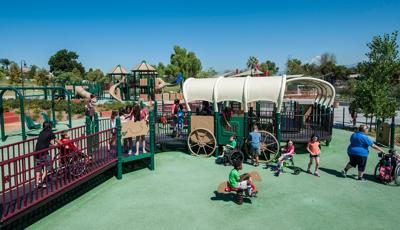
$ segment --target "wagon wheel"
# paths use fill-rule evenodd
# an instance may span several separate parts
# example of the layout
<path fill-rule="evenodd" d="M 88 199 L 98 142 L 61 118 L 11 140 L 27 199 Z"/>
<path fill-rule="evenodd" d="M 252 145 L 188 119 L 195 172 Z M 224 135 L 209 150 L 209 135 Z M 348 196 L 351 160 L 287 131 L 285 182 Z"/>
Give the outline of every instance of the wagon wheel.
<path fill-rule="evenodd" d="M 208 157 L 212 155 L 216 149 L 217 148 L 216 139 L 212 132 L 206 129 L 200 128 L 194 130 L 189 134 L 187 144 L 188 142 L 188 147 L 190 151 L 193 155 L 203 155 Z"/>
<path fill-rule="evenodd" d="M 258 131 L 261 135 L 261 139 L 260 146 L 261 153 L 260 158 L 260 162 L 263 162 L 268 163 L 273 160 L 277 157 L 279 152 L 280 146 L 277 140 L 274 135 L 269 132 L 265 131 Z"/>

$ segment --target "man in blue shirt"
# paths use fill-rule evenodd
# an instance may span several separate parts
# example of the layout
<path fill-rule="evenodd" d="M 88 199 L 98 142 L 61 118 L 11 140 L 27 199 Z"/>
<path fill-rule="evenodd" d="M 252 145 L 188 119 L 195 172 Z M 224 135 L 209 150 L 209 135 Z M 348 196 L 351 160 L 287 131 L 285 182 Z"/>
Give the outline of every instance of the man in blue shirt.
<path fill-rule="evenodd" d="M 385 152 L 379 146 L 375 145 L 373 141 L 366 135 L 368 131 L 368 126 L 364 125 L 361 125 L 358 131 L 352 134 L 350 140 L 350 144 L 348 147 L 347 151 L 350 161 L 342 172 L 343 176 L 345 177 L 347 176 L 347 172 L 350 168 L 358 166 L 358 180 L 365 181 L 363 177 L 366 165 L 369 152 L 367 147 L 371 147 L 381 152 Z"/>
<path fill-rule="evenodd" d="M 261 152 L 260 147 L 261 138 L 261 134 L 258 131 L 258 127 L 259 126 L 255 125 L 253 127 L 253 132 L 250 132 L 248 138 L 248 140 L 250 152 L 252 163 L 253 165 L 253 162 L 256 167 L 259 165 L 259 156 Z"/>

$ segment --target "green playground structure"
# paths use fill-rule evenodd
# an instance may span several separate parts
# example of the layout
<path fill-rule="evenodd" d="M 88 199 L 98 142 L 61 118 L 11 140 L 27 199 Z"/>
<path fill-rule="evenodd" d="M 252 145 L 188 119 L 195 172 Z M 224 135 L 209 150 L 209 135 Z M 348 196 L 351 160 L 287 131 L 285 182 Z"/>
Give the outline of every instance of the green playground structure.
<path fill-rule="evenodd" d="M 6 91 L 14 91 L 17 99 L 19 100 L 20 109 L 21 133 L 23 140 L 27 140 L 27 135 L 25 125 L 26 123 L 27 128 L 31 130 L 38 129 L 40 128 L 40 125 L 34 123 L 34 121 L 30 117 L 25 114 L 25 98 L 23 92 L 27 90 L 39 90 L 43 91 L 46 96 L 49 90 L 50 92 L 51 102 L 52 120 L 46 114 L 47 118 L 46 117 L 45 121 L 50 121 L 54 124 L 57 124 L 55 113 L 55 97 L 60 95 L 56 92 L 63 92 L 67 99 L 68 103 L 67 114 L 68 112 L 68 122 L 67 127 L 72 128 L 71 103 L 71 96 L 70 92 L 63 87 L 55 86 L 33 87 L 24 87 L 4 86 L 0 86 L 0 122 L 1 140 L 4 141 L 6 140 L 7 136 L 5 132 L 4 113 L 3 100 L 3 96 Z"/>

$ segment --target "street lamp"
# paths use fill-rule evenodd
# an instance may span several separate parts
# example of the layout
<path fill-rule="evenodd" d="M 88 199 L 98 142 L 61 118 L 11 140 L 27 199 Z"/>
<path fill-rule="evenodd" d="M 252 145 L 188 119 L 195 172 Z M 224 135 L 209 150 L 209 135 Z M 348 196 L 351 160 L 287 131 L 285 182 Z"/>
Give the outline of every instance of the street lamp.
<path fill-rule="evenodd" d="M 27 68 L 26 62 L 25 60 L 21 60 L 21 73 L 22 87 L 24 87 L 24 79 L 23 68 Z M 24 94 L 25 90 L 22 90 L 23 97 L 24 96 L 25 96 Z"/>

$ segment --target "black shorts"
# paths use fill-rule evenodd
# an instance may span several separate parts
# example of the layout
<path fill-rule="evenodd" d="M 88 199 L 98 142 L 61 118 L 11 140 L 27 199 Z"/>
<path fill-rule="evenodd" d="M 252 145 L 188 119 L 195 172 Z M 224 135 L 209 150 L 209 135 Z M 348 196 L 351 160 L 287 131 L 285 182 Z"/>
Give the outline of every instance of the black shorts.
<path fill-rule="evenodd" d="M 358 167 L 358 171 L 359 171 L 363 172 L 365 169 L 367 161 L 367 157 L 356 155 L 349 155 L 349 160 L 350 158 L 349 164 L 353 167 L 359 166 Z"/>
<path fill-rule="evenodd" d="M 50 156 L 48 152 L 43 152 L 45 153 L 41 153 L 41 155 L 36 157 L 35 162 L 35 172 L 40 172 L 44 169 L 47 169 L 45 170 L 50 171 L 51 169 L 50 160 Z"/>

